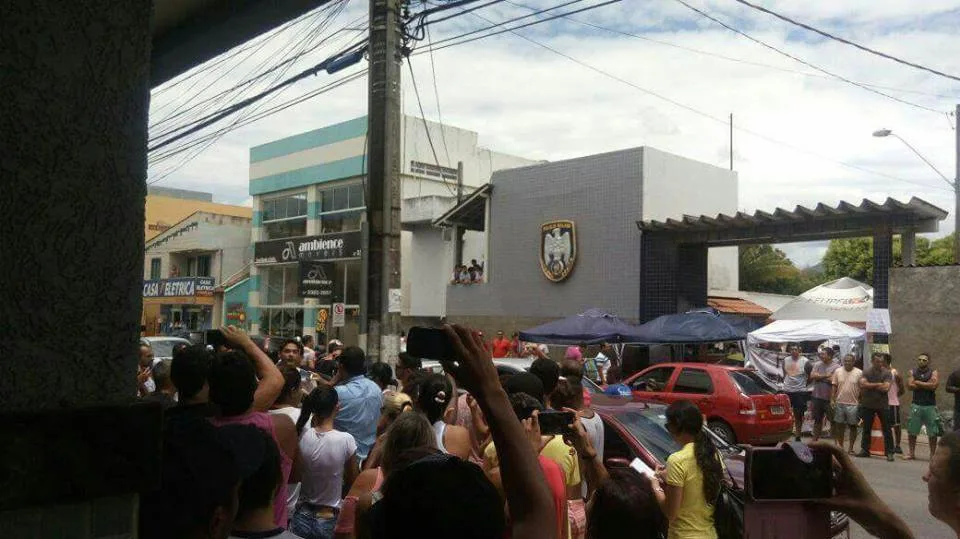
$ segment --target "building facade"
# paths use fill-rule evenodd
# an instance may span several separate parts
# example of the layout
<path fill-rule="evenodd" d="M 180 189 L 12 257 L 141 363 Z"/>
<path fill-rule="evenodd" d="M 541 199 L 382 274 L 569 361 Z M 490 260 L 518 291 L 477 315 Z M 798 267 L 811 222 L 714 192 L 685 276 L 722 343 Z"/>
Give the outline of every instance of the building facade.
<path fill-rule="evenodd" d="M 145 241 L 153 238 L 197 211 L 201 211 L 251 219 L 252 209 L 248 207 L 216 203 L 213 202 L 213 195 L 209 193 L 189 190 L 149 186 L 145 204 L 145 218 L 144 227 Z"/>
<path fill-rule="evenodd" d="M 637 148 L 495 172 L 485 199 L 465 202 L 437 221 L 441 225 L 481 229 L 487 237 L 486 283 L 448 286 L 446 313 L 450 320 L 468 323 L 488 331 L 521 329 L 597 307 L 629 320 L 638 320 L 640 300 L 640 234 L 636 221 L 688 214 L 736 213 L 737 207 L 737 173 L 646 147 Z M 563 222 L 571 222 L 570 238 L 575 257 L 565 277 L 555 282 L 546 275 L 551 272 L 541 260 L 549 258 L 546 234 L 565 231 Z M 736 247 L 711 249 L 708 256 L 710 287 L 736 290 L 738 283 L 738 259 Z M 561 223 L 547 228 L 547 223 Z"/>
<path fill-rule="evenodd" d="M 201 211 L 196 211 L 147 242 L 145 247 L 142 324 L 146 335 L 163 335 L 197 333 L 218 327 L 225 322 L 223 283 L 229 281 L 231 286 L 243 286 L 242 274 L 249 265 L 251 257 L 249 240 L 252 226 L 252 218 Z"/>
<path fill-rule="evenodd" d="M 321 339 L 334 336 L 356 343 L 359 327 L 365 216 L 366 116 L 250 148 L 250 193 L 253 197 L 252 262 L 246 315 L 252 332 L 281 336 L 313 334 Z M 492 171 L 534 163 L 533 161 L 491 151 L 478 146 L 478 133 L 405 116 L 402 120 L 402 233 L 401 238 L 402 316 L 436 318 L 444 315 L 445 295 L 450 273 L 447 262 L 453 244 L 444 240 L 443 231 L 432 226 L 432 221 L 457 203 L 458 163 L 462 163 L 462 191 L 467 193 L 489 181 Z M 482 258 L 482 240 L 472 236 L 464 242 L 464 253 L 475 258 Z M 345 305 L 342 321 L 332 311 L 333 304 Z"/>

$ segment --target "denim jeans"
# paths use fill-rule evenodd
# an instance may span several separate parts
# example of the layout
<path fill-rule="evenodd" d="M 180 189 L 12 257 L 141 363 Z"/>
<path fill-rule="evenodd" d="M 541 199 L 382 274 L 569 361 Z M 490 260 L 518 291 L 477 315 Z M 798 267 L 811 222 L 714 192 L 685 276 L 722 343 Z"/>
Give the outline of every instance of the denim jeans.
<path fill-rule="evenodd" d="M 337 515 L 329 519 L 317 518 L 313 512 L 303 507 L 299 507 L 290 521 L 289 530 L 293 533 L 305 539 L 333 539 Z"/>

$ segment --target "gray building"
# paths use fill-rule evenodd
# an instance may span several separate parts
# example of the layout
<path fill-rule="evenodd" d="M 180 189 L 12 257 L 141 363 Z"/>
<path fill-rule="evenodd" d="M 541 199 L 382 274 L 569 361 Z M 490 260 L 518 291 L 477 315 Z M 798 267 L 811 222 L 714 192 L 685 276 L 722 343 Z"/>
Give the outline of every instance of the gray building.
<path fill-rule="evenodd" d="M 470 195 L 464 202 L 435 221 L 435 225 L 468 230 L 485 236 L 486 262 L 483 283 L 451 284 L 447 293 L 446 318 L 467 323 L 490 331 L 496 329 L 513 330 L 597 307 L 633 321 L 639 316 L 640 238 L 637 220 L 660 219 L 686 214 L 736 213 L 737 209 L 737 173 L 646 147 L 625 150 L 495 172 L 489 185 Z M 556 282 L 548 278 L 540 263 L 545 254 L 540 232 L 544 224 L 563 219 L 575 223 L 575 261 L 567 278 Z M 738 285 L 737 251 L 735 247 L 712 249 L 708 256 L 710 288 L 736 289 Z"/>

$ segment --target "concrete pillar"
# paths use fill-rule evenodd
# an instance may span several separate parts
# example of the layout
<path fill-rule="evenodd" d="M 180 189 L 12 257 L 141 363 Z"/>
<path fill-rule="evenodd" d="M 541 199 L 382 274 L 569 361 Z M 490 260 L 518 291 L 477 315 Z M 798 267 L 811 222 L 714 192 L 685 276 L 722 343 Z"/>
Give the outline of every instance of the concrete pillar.
<path fill-rule="evenodd" d="M 151 0 L 6 0 L 0 3 L 0 55 L 3 75 L 0 87 L 0 301 L 0 434 L 7 466 L 0 476 L 0 509 L 21 508 L 0 513 L 0 528 L 4 537 L 84 537 L 129 536 L 135 523 L 136 490 L 113 484 L 76 484 L 90 479 L 78 462 L 68 474 L 55 475 L 54 444 L 63 455 L 82 454 L 101 443 L 107 431 L 124 441 L 132 425 L 119 419 L 136 394 L 137 344 L 142 301 L 147 123 L 148 116 Z M 70 413 L 89 406 L 103 406 L 94 415 L 103 427 L 81 435 L 67 427 L 45 439 L 15 425 L 19 416 L 44 433 L 43 424 L 29 413 L 45 412 L 48 424 L 78 419 Z M 117 448 L 118 468 L 132 463 L 124 459 L 157 459 L 157 454 L 131 455 L 129 449 Z M 90 493 L 111 496 L 96 500 Z M 153 428 L 159 433 L 159 413 Z"/>
<path fill-rule="evenodd" d="M 901 236 L 902 260 L 903 266 L 911 266 L 916 264 L 916 233 L 912 230 L 904 232 Z"/>
<path fill-rule="evenodd" d="M 664 314 L 672 314 L 677 312 L 679 295 L 678 282 L 678 268 L 679 250 L 677 245 L 670 237 L 649 233 L 641 235 L 639 322 L 644 323 Z"/>

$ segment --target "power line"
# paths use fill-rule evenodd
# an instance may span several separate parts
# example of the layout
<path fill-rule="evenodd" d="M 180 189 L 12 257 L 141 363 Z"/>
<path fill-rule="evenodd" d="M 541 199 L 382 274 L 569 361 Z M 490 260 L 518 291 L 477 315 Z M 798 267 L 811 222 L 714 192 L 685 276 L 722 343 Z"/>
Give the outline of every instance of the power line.
<path fill-rule="evenodd" d="M 407 63 L 411 76 L 411 80 L 414 90 L 420 112 L 421 118 L 431 150 L 439 172 L 441 180 L 444 186 L 450 191 L 452 195 L 457 194 L 450 186 L 443 173 L 443 167 L 441 167 L 425 116 L 418 88 L 416 83 L 415 76 L 409 57 Z"/>
<path fill-rule="evenodd" d="M 862 51 L 911 67 L 960 82 L 960 77 L 956 76 L 906 60 L 901 59 L 892 55 L 876 50 L 816 28 L 807 24 L 798 21 L 774 11 L 755 4 L 751 3 L 746 0 L 734 0 L 737 2 L 759 11 L 766 13 L 791 24 L 800 27 L 818 34 L 829 39 L 837 41 L 856 48 Z"/>
<path fill-rule="evenodd" d="M 443 144 L 448 166 L 452 164 L 450 157 L 449 150 L 445 135 L 445 131 L 441 109 L 434 58 L 433 51 L 429 52 L 433 87 L 437 109 L 438 121 L 441 128 L 441 137 Z M 429 27 L 426 27 L 428 45 L 432 42 Z M 495 0 L 499 2 L 503 0 Z"/>
<path fill-rule="evenodd" d="M 578 24 L 637 39 L 660 45 L 737 63 L 754 66 L 826 80 L 837 80 L 833 77 L 821 74 L 808 72 L 730 56 L 653 38 L 647 36 L 618 29 L 599 25 L 583 20 L 567 16 L 562 17 Z M 875 84 L 871 83 L 858 82 L 862 85 L 881 89 L 947 99 L 960 99 L 958 96 L 940 94 L 909 89 Z M 509 4 L 536 12 L 538 8 L 509 0 L 502 0 Z"/>
<path fill-rule="evenodd" d="M 512 34 L 518 37 L 567 59 L 581 66 L 652 96 L 665 101 L 683 109 L 724 125 L 728 125 L 727 119 L 715 116 L 652 91 L 591 65 L 529 37 L 509 29 Z M 817 153 L 742 127 L 736 126 L 736 130 L 766 141 L 778 145 L 803 153 L 855 170 L 929 188 L 948 190 L 949 189 L 909 180 L 849 163 L 833 159 Z M 493 22 L 475 13 L 470 14 L 488 22 Z"/>
<path fill-rule="evenodd" d="M 585 1 L 583 0 L 571 0 L 543 9 L 537 10 L 533 13 L 523 15 L 495 24 L 458 35 L 436 41 L 433 45 L 438 45 L 476 34 L 514 22 L 534 17 L 540 14 L 570 6 Z M 441 19 L 424 23 L 426 25 L 432 25 L 447 19 L 460 16 L 465 14 L 472 13 L 475 9 L 461 10 L 457 14 Z"/>
<path fill-rule="evenodd" d="M 575 10 L 556 15 L 524 24 L 481 35 L 451 43 L 446 43 L 438 47 L 434 45 L 438 43 L 447 42 L 476 33 L 475 31 L 442 40 L 429 47 L 429 51 L 440 50 L 450 47 L 464 44 L 524 28 L 543 23 L 570 15 L 588 11 L 619 2 L 622 0 L 607 0 L 607 1 Z M 540 12 L 495 24 L 478 31 L 481 31 L 498 27 L 510 22 L 548 11 L 557 8 L 555 7 Z M 469 13 L 486 21 L 493 22 L 475 13 Z M 425 51 L 419 51 L 415 54 L 423 53 Z"/>
<path fill-rule="evenodd" d="M 721 26 L 762 46 L 818 71 L 864 90 L 918 109 L 941 114 L 943 111 L 924 106 L 895 96 L 890 95 L 852 80 L 840 75 L 827 70 L 780 49 L 748 34 L 722 21 L 682 0 L 675 0 L 680 4 Z"/>

